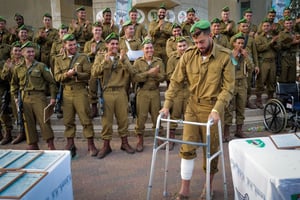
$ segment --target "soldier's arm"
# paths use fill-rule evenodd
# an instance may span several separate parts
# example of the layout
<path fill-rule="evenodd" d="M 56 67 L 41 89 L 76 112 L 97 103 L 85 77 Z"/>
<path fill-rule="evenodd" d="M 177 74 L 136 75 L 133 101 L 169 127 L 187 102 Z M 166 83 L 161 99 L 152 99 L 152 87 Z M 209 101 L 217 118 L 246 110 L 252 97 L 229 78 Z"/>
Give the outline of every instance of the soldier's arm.
<path fill-rule="evenodd" d="M 140 60 L 139 59 L 135 61 L 133 65 L 134 69 L 135 67 L 136 72 L 134 76 L 133 77 L 133 81 L 136 82 L 145 82 L 147 81 L 149 76 L 150 76 L 148 72 L 149 71 L 140 71 L 139 69 L 139 65 L 141 65 L 142 64 Z"/>
<path fill-rule="evenodd" d="M 10 89 L 12 96 L 13 94 L 14 99 L 17 99 L 18 97 L 18 92 L 20 88 L 19 82 L 19 78 L 18 77 L 16 68 L 13 70 L 11 82 L 10 85 L 11 85 Z"/>
<path fill-rule="evenodd" d="M 50 71 L 48 67 L 47 66 L 43 64 L 44 65 L 43 68 L 42 72 L 43 74 L 44 79 L 48 82 L 50 90 L 51 99 L 55 99 L 56 98 L 57 90 L 56 83 L 53 76 Z"/>
<path fill-rule="evenodd" d="M 76 72 L 77 80 L 83 81 L 88 80 L 90 79 L 91 73 L 91 64 L 87 56 L 86 55 L 82 55 L 78 58 L 79 64 L 79 65 Z M 75 64 L 76 66 L 76 61 Z"/>
<path fill-rule="evenodd" d="M 56 56 L 54 68 L 54 77 L 57 82 L 62 82 L 68 79 L 70 79 L 67 75 L 67 69 L 63 69 L 63 64 L 59 61 L 61 60 L 61 56 Z"/>

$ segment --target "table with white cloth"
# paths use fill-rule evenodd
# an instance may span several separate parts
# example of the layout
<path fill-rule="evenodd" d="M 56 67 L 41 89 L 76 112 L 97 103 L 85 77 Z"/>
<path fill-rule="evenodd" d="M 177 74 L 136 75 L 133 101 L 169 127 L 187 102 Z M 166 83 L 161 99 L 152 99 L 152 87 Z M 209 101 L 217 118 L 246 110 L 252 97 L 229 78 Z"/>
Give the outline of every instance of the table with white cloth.
<path fill-rule="evenodd" d="M 230 141 L 229 146 L 229 153 L 233 182 L 235 200 L 300 200 L 300 149 L 278 149 L 269 137 L 260 137 L 256 138 L 238 139 Z"/>

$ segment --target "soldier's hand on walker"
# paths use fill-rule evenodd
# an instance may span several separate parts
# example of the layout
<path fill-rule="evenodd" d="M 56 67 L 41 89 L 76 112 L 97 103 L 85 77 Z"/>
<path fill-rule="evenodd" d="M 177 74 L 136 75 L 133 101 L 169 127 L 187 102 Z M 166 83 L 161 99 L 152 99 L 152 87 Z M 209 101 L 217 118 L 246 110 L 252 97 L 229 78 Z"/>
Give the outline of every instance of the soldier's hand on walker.
<path fill-rule="evenodd" d="M 54 98 L 55 99 L 51 98 L 50 100 L 50 104 L 53 105 L 57 104 L 56 103 L 56 99 Z"/>
<path fill-rule="evenodd" d="M 208 117 L 208 121 L 212 120 L 214 124 L 217 124 L 220 119 L 220 115 L 219 115 L 218 111 L 217 111 L 213 109 Z"/>
<path fill-rule="evenodd" d="M 169 114 L 169 109 L 167 108 L 163 108 L 158 112 L 161 114 L 163 114 L 162 118 L 163 116 L 163 118 L 167 118 Z"/>

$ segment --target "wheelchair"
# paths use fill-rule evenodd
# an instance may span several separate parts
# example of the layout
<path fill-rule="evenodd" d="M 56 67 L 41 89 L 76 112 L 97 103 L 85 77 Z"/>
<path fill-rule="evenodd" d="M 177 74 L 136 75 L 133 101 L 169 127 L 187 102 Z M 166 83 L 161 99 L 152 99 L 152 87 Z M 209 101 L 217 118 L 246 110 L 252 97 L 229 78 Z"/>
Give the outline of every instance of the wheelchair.
<path fill-rule="evenodd" d="M 298 127 L 300 127 L 300 120 L 299 116 L 300 108 L 300 82 L 290 83 L 281 83 L 277 82 L 276 87 L 276 98 L 271 99 L 267 101 L 266 105 L 264 107 L 263 113 L 264 121 L 264 125 L 267 130 L 273 133 L 278 133 L 285 129 L 290 127 L 292 130 L 296 132 Z"/>

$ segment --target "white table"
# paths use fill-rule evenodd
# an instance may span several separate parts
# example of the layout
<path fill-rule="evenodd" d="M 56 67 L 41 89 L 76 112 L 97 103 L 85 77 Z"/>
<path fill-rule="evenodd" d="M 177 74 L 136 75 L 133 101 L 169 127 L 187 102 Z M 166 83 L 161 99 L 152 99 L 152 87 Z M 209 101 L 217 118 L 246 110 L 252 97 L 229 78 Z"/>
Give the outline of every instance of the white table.
<path fill-rule="evenodd" d="M 300 150 L 295 149 L 291 150 L 281 150 L 277 149 L 269 137 L 262 137 L 258 138 L 239 139 L 230 141 L 229 146 L 229 150 L 230 160 L 234 190 L 236 200 L 246 199 L 255 200 L 296 200 L 300 199 Z"/>

